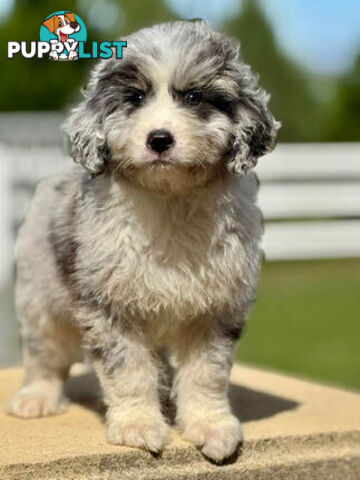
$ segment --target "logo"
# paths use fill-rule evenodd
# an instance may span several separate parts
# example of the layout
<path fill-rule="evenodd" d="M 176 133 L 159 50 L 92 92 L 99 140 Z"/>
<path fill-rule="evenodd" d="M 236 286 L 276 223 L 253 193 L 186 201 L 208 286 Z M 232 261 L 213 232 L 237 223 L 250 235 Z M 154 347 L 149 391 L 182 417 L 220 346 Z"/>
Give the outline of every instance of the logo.
<path fill-rule="evenodd" d="M 22 42 L 12 41 L 8 42 L 8 58 L 11 59 L 18 53 L 25 58 L 42 58 L 46 55 L 50 60 L 57 61 L 72 61 L 84 58 L 88 59 L 91 58 L 95 59 L 100 58 L 105 59 L 112 58 L 123 59 L 123 50 L 127 45 L 127 41 L 115 41 L 91 42 L 91 46 L 90 51 L 86 51 L 85 45 L 87 37 L 87 33 L 85 24 L 81 18 L 75 13 L 68 11 L 56 11 L 44 19 L 40 28 L 40 41 Z"/>
<path fill-rule="evenodd" d="M 50 43 L 50 51 L 49 58 L 55 60 L 67 61 L 68 60 L 77 60 L 79 57 L 79 42 L 86 42 L 87 34 L 85 24 L 79 16 L 73 13 L 64 11 L 60 11 L 52 14 L 43 21 L 40 30 L 40 41 Z"/>

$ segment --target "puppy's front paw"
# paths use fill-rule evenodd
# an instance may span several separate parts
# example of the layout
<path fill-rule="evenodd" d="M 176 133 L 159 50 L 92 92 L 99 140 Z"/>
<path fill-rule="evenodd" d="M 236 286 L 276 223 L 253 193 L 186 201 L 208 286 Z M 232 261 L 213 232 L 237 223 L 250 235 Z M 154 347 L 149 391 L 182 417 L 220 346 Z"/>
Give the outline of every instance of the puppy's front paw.
<path fill-rule="evenodd" d="M 114 421 L 108 422 L 107 434 L 107 438 L 110 443 L 120 445 L 143 448 L 152 452 L 160 452 L 169 440 L 169 426 L 160 418 L 141 415 L 138 416 L 131 416 Z"/>
<path fill-rule="evenodd" d="M 219 418 L 211 419 L 211 413 L 207 419 L 195 419 L 186 423 L 183 433 L 185 438 L 197 446 L 201 448 L 202 453 L 207 457 L 216 462 L 219 463 L 232 455 L 237 449 L 243 438 L 241 424 L 235 416 L 229 414 Z"/>
<path fill-rule="evenodd" d="M 11 415 L 22 418 L 33 418 L 49 416 L 61 413 L 66 409 L 68 402 L 64 397 L 61 397 L 53 392 L 49 389 L 39 388 L 35 385 L 31 385 L 24 387 L 11 398 L 6 408 L 6 412 Z"/>

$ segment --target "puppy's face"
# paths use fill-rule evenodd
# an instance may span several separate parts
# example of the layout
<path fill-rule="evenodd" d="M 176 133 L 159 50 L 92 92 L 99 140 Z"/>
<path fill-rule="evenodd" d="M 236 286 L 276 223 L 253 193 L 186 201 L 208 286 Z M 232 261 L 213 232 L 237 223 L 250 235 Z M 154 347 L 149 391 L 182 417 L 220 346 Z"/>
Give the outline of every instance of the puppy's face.
<path fill-rule="evenodd" d="M 207 182 L 223 170 L 231 146 L 230 139 L 235 113 L 232 108 L 232 92 L 234 88 L 231 81 L 227 81 L 226 90 L 221 88 L 221 82 L 226 81 L 224 76 L 211 71 L 208 78 L 204 78 L 200 69 L 196 72 L 193 65 L 181 61 L 182 51 L 172 49 L 171 55 L 159 54 L 158 58 L 144 58 L 140 65 L 137 60 L 129 59 L 114 69 L 104 81 L 103 89 L 109 88 L 108 81 L 118 96 L 116 109 L 105 120 L 105 128 L 112 166 L 129 179 L 150 190 L 171 191 L 175 192 L 190 189 Z"/>
<path fill-rule="evenodd" d="M 122 176 L 148 190 L 166 193 L 185 193 L 237 168 L 237 173 L 245 173 L 257 157 L 272 146 L 276 124 L 266 109 L 266 100 L 263 92 L 257 89 L 250 69 L 239 61 L 237 46 L 226 37 L 212 31 L 203 23 L 178 22 L 174 24 L 166 24 L 143 30 L 129 37 L 124 60 L 104 61 L 94 73 L 84 105 L 98 120 L 102 145 L 98 146 L 97 163 L 103 154 L 103 167 L 116 176 Z"/>

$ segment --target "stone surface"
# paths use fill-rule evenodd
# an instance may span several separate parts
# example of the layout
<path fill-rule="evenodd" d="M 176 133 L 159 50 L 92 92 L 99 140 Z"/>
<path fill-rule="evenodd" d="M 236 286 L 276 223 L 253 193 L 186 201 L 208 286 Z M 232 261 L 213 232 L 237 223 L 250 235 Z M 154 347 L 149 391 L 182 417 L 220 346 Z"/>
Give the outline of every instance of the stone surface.
<path fill-rule="evenodd" d="M 290 480 L 295 479 L 360 480 L 360 395 L 354 392 L 345 391 L 289 377 L 252 368 L 235 366 L 232 375 L 231 397 L 234 411 L 243 422 L 245 437 L 243 448 L 233 463 L 221 466 L 212 465 L 193 447 L 181 439 L 179 433 L 174 429 L 172 442 L 158 458 L 142 450 L 113 446 L 106 443 L 102 412 L 96 399 L 99 392 L 94 376 L 79 365 L 73 370 L 67 391 L 73 402 L 65 414 L 42 419 L 23 420 L 6 416 L 1 410 L 0 417 L 0 480 L 21 480 L 25 479 L 48 480 L 72 479 L 77 480 L 152 479 L 239 479 Z M 0 370 L 0 401 L 3 407 L 10 396 L 20 386 L 22 371 L 18 369 Z"/>

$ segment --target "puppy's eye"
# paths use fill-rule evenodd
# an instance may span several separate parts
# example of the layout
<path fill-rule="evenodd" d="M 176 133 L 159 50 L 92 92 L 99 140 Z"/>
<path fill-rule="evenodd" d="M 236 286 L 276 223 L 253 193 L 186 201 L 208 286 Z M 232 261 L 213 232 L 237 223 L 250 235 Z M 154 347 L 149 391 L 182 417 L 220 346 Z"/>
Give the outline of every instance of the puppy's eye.
<path fill-rule="evenodd" d="M 61 25 L 62 27 L 62 22 L 60 20 L 58 23 L 59 28 Z"/>
<path fill-rule="evenodd" d="M 193 90 L 189 91 L 188 91 L 186 95 L 186 100 L 189 104 L 194 105 L 198 105 L 202 99 L 203 95 L 201 91 Z"/>
<path fill-rule="evenodd" d="M 134 106 L 138 107 L 142 105 L 145 99 L 145 92 L 141 90 L 137 89 L 133 89 L 128 92 L 128 99 Z"/>

